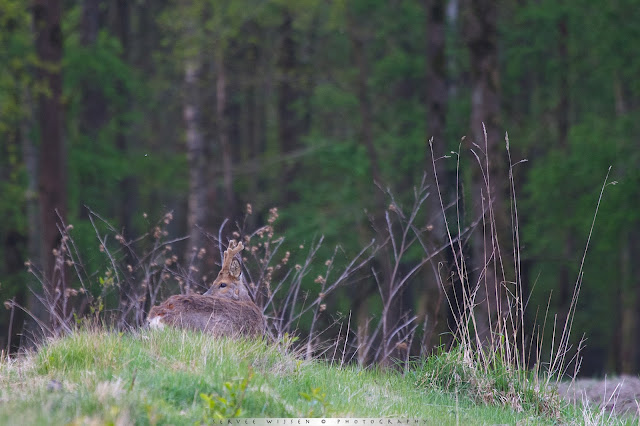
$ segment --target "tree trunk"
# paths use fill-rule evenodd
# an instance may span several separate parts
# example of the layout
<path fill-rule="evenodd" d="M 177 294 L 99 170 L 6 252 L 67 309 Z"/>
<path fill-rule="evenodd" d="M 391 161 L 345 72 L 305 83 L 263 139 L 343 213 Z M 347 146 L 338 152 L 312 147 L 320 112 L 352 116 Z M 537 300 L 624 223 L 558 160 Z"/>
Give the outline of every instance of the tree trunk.
<path fill-rule="evenodd" d="M 630 261 L 629 266 L 631 279 L 629 283 L 629 288 L 634 289 L 630 291 L 635 293 L 633 299 L 634 303 L 629 310 L 634 322 L 629 334 L 627 337 L 629 340 L 629 355 L 631 367 L 631 371 L 637 372 L 640 367 L 640 311 L 639 307 L 640 303 L 640 266 L 637 261 L 640 257 L 640 243 L 638 238 L 640 238 L 640 223 L 636 222 L 634 226 L 634 230 L 629 237 L 629 247 Z"/>
<path fill-rule="evenodd" d="M 193 257 L 205 244 L 203 232 L 197 226 L 205 226 L 207 218 L 207 181 L 206 177 L 207 167 L 207 152 L 201 128 L 200 69 L 199 58 L 188 59 L 185 65 L 183 117 L 186 131 L 186 141 L 187 157 L 189 168 L 189 186 L 188 203 L 187 224 L 189 232 L 189 240 L 185 254 L 185 264 L 189 265 L 192 261 Z M 189 293 L 193 284 L 199 281 L 194 276 L 195 282 L 186 281 L 185 293 Z"/>
<path fill-rule="evenodd" d="M 444 153 L 445 142 L 444 142 L 448 96 L 447 73 L 445 45 L 446 41 L 446 10 L 447 0 L 425 0 L 425 8 L 427 12 L 427 105 L 427 126 L 428 136 L 434 138 L 434 148 L 436 152 Z"/>
<path fill-rule="evenodd" d="M 636 374 L 640 365 L 640 350 L 637 337 L 640 330 L 640 311 L 639 307 L 640 299 L 640 269 L 637 261 L 640 257 L 640 246 L 638 242 L 640 223 L 635 223 L 628 227 L 629 231 L 622 241 L 620 261 L 620 279 L 617 286 L 616 305 L 616 316 L 613 345 L 615 358 L 614 363 L 616 374 Z M 614 91 L 616 117 L 621 118 L 627 114 L 627 104 L 619 77 L 614 75 L 613 87 Z"/>
<path fill-rule="evenodd" d="M 21 129 L 20 133 L 23 159 L 27 176 L 27 188 L 25 197 L 28 228 L 27 259 L 34 265 L 43 265 L 42 250 L 41 250 L 43 238 L 41 230 L 41 216 L 38 196 L 39 174 L 39 154 L 30 135 L 36 126 L 34 122 L 34 106 L 30 90 L 26 87 L 23 92 L 23 103 L 26 107 L 27 113 L 21 122 Z M 37 289 L 28 289 L 25 285 L 24 292 L 26 296 L 28 310 L 37 318 L 43 318 L 45 314 L 44 307 L 39 299 L 41 294 L 36 293 Z M 36 325 L 30 318 L 25 318 L 23 335 L 31 337 L 38 331 Z M 25 339 L 25 343 L 34 339 Z"/>
<path fill-rule="evenodd" d="M 506 156 L 501 148 L 504 142 L 499 130 L 499 75 L 497 49 L 497 4 L 492 0 L 466 0 L 464 38 L 470 54 L 470 70 L 472 102 L 471 107 L 471 131 L 472 141 L 482 148 L 480 152 L 474 145 L 470 147 L 480 156 L 480 163 L 474 169 L 472 189 L 474 219 L 484 217 L 472 240 L 472 263 L 474 272 L 469 283 L 470 287 L 479 286 L 476 303 L 477 334 L 483 345 L 493 338 L 492 331 L 507 331 L 495 327 L 501 327 L 500 320 L 508 308 L 504 300 L 505 292 L 503 287 L 506 283 L 504 273 L 509 270 L 507 257 L 503 256 L 497 240 L 498 236 L 505 238 L 511 235 L 510 223 L 506 208 L 505 197 L 508 181 Z M 487 169 L 488 182 L 485 181 L 480 167 Z M 486 146 L 483 126 L 486 130 Z"/>
<path fill-rule="evenodd" d="M 556 119 L 558 146 L 567 156 L 571 156 L 571 148 L 568 141 L 570 104 L 569 99 L 569 72 L 570 68 L 568 52 L 568 28 L 567 15 L 563 14 L 557 23 L 558 37 L 557 53 L 560 66 L 558 77 L 558 88 L 559 100 L 554 112 Z M 563 257 L 559 273 L 558 292 L 559 296 L 558 305 L 558 324 L 563 327 L 570 311 L 576 278 L 572 264 L 578 259 L 575 255 L 576 244 L 573 230 L 567 230 L 563 245 Z"/>
<path fill-rule="evenodd" d="M 635 238 L 638 233 L 635 229 L 629 233 L 624 244 L 620 258 L 620 265 L 621 277 L 617 286 L 616 305 L 616 315 L 618 319 L 615 323 L 614 339 L 613 344 L 615 357 L 614 362 L 616 374 L 635 374 L 637 370 L 636 357 L 637 359 L 638 346 L 636 338 L 638 321 L 638 291 L 632 291 L 638 288 L 638 275 L 634 275 L 638 269 L 636 260 L 638 253 L 638 244 Z"/>
<path fill-rule="evenodd" d="M 366 57 L 365 44 L 363 38 L 357 34 L 356 23 L 349 22 L 351 44 L 357 70 L 356 90 L 360 111 L 360 143 L 365 147 L 369 161 L 370 170 L 373 181 L 376 185 L 383 185 L 379 160 L 373 137 L 373 116 L 368 84 L 370 72 L 368 61 Z M 379 361 L 382 366 L 391 366 L 394 358 L 399 357 L 396 349 L 397 337 L 393 332 L 400 326 L 401 318 L 401 310 L 400 301 L 402 297 L 402 292 L 397 292 L 394 296 L 395 284 L 392 275 L 392 267 L 389 253 L 386 246 L 382 246 L 378 252 L 375 263 L 380 268 L 379 281 L 383 303 L 382 326 L 382 348 Z M 375 204 L 372 219 L 374 230 L 377 236 L 378 244 L 384 245 L 387 241 L 389 235 L 387 229 L 385 216 L 386 208 L 384 195 L 380 190 L 374 189 Z"/>
<path fill-rule="evenodd" d="M 89 84 L 85 82 L 82 88 L 82 109 L 80 121 L 80 130 L 82 134 L 88 137 L 95 142 L 102 128 L 108 122 L 107 106 L 107 102 L 100 89 L 94 84 Z M 94 47 L 97 40 L 98 34 L 104 23 L 104 14 L 101 10 L 102 0 L 84 0 L 83 5 L 81 27 L 81 42 L 84 47 Z"/>
<path fill-rule="evenodd" d="M 236 212 L 235 199 L 233 188 L 233 163 L 232 148 L 229 139 L 229 128 L 227 120 L 227 79 L 225 65 L 225 50 L 220 41 L 216 47 L 215 55 L 216 85 L 216 111 L 218 139 L 222 153 L 222 168 L 223 182 L 224 204 L 222 210 L 226 218 L 233 220 Z"/>
<path fill-rule="evenodd" d="M 52 251 L 60 245 L 60 234 L 58 230 L 59 216 L 66 221 L 67 205 L 66 151 L 63 135 L 62 75 L 61 68 L 63 41 L 61 26 L 61 17 L 62 9 L 60 0 L 34 0 L 33 13 L 34 28 L 36 33 L 36 50 L 41 66 L 38 70 L 38 79 L 46 89 L 38 96 L 38 117 L 41 140 L 39 190 L 42 233 L 41 256 L 44 264 L 45 282 L 45 291 L 49 306 L 51 327 L 54 332 L 59 331 L 61 320 L 67 314 L 63 310 L 63 303 L 67 282 L 64 266 L 56 267 L 56 260 Z"/>
<path fill-rule="evenodd" d="M 296 108 L 296 103 L 300 100 L 298 67 L 297 60 L 297 44 L 294 38 L 291 11 L 284 9 L 283 14 L 283 21 L 279 28 L 279 32 L 282 39 L 279 50 L 278 67 L 279 74 L 278 93 L 278 126 L 281 155 L 286 157 L 300 146 L 299 140 L 300 136 L 300 122 Z M 285 162 L 280 176 L 281 186 L 283 190 L 283 205 L 298 201 L 298 196 L 292 188 L 291 184 L 295 178 L 298 168 L 293 159 L 291 164 Z"/>
<path fill-rule="evenodd" d="M 426 11 L 427 45 L 426 99 L 427 107 L 427 139 L 432 141 L 434 159 L 431 155 L 431 150 L 427 148 L 426 169 L 431 193 L 425 203 L 428 227 L 428 240 L 433 250 L 447 241 L 446 225 L 438 191 L 442 194 L 442 200 L 445 206 L 451 201 L 448 173 L 443 157 L 434 164 L 434 160 L 446 154 L 445 131 L 448 99 L 447 68 L 445 47 L 446 37 L 446 12 L 447 0 L 425 0 L 424 5 Z M 446 275 L 448 249 L 432 258 L 431 267 L 424 270 L 423 289 L 420 293 L 420 304 L 419 321 L 427 323 L 427 328 L 424 332 L 421 346 L 423 351 L 429 351 L 432 346 L 439 343 L 431 341 L 441 316 L 447 312 L 446 299 L 443 295 L 444 287 L 440 275 Z"/>
<path fill-rule="evenodd" d="M 120 312 L 121 316 L 119 326 L 123 328 L 130 325 L 140 326 L 143 322 L 143 311 L 142 290 L 136 285 L 134 275 L 124 268 L 119 290 Z M 120 195 L 116 212 L 126 242 L 133 239 L 133 213 L 136 209 L 136 181 L 133 174 L 127 172 L 118 184 Z M 113 26 L 122 46 L 121 60 L 127 64 L 130 60 L 131 42 L 131 2 L 127 0 L 116 0 L 115 5 L 116 11 Z M 120 151 L 123 161 L 127 161 L 129 154 L 129 146 L 127 122 L 124 118 L 129 110 L 130 97 L 123 85 L 119 83 L 118 90 L 120 94 L 126 101 L 116 111 L 118 118 L 118 130 L 116 136 L 116 147 Z M 134 262 L 133 255 L 126 249 L 124 261 L 131 266 Z"/>

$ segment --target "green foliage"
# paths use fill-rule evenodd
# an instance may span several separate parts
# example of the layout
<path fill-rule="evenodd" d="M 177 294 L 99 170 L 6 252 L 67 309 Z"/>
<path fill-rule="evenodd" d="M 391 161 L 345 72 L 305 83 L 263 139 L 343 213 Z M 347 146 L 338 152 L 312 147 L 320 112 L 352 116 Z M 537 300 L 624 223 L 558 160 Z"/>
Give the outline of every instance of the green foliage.
<path fill-rule="evenodd" d="M 534 303 L 542 305 L 556 286 L 556 277 L 562 268 L 569 268 L 571 284 L 577 280 L 581 251 L 585 246 L 599 191 L 609 166 L 613 165 L 612 178 L 617 184 L 606 188 L 593 238 L 596 243 L 587 254 L 582 293 L 575 319 L 574 336 L 578 340 L 585 332 L 594 339 L 589 346 L 597 347 L 612 337 L 610 333 L 618 326 L 616 317 L 607 313 L 607 306 L 615 306 L 620 291 L 627 294 L 633 287 L 634 278 L 624 274 L 624 264 L 619 252 L 630 244 L 628 232 L 637 226 L 640 220 L 634 201 L 639 195 L 640 179 L 637 171 L 638 157 L 623 135 L 625 126 L 635 126 L 626 119 L 618 119 L 613 127 L 609 123 L 594 117 L 590 122 L 572 128 L 568 152 L 553 152 L 541 163 L 532 168 L 527 189 L 525 207 L 535 219 L 525 229 L 524 236 L 529 254 L 538 258 L 535 274 L 541 273 Z M 567 258 L 567 240 L 575 247 Z M 612 287 L 601 283 L 617 283 Z"/>
<path fill-rule="evenodd" d="M 559 417 L 564 409 L 564 405 L 553 385 L 547 383 L 541 378 L 536 378 L 530 371 L 518 371 L 511 366 L 503 362 L 499 356 L 492 357 L 492 362 L 488 364 L 480 359 L 468 359 L 465 355 L 465 350 L 459 347 L 453 347 L 449 351 L 445 351 L 441 348 L 438 352 L 417 365 L 414 374 L 418 386 L 430 389 L 439 389 L 445 392 L 482 403 L 508 406 L 518 411 L 524 410 L 553 418 Z"/>
<path fill-rule="evenodd" d="M 321 390 L 323 389 L 316 387 L 311 389 L 307 392 L 300 392 L 299 395 L 308 403 L 309 407 L 305 417 L 319 417 L 321 416 L 326 417 L 331 415 L 330 404 L 326 400 L 326 393 Z"/>
<path fill-rule="evenodd" d="M 245 378 L 239 381 L 233 382 L 225 382 L 223 385 L 225 390 L 222 396 L 214 394 L 209 394 L 201 393 L 200 396 L 205 406 L 205 414 L 202 421 L 207 424 L 214 420 L 226 419 L 230 418 L 241 417 L 243 413 L 242 404 L 248 385 L 253 376 L 253 370 L 250 368 Z"/>
<path fill-rule="evenodd" d="M 628 46 L 640 43 L 640 33 L 635 25 L 628 24 L 638 19 L 638 8 L 627 1 L 594 3 L 582 1 L 567 3 L 540 1 L 505 9 L 506 19 L 502 19 L 501 38 L 505 43 L 502 78 L 505 104 L 505 122 L 516 148 L 529 162 L 520 178 L 521 225 L 525 244 L 522 255 L 531 262 L 529 281 L 535 288 L 530 306 L 545 306 L 551 294 L 551 313 L 567 309 L 560 305 L 559 287 L 574 286 L 601 185 L 611 165 L 611 179 L 618 184 L 606 188 L 585 266 L 582 289 L 572 336 L 578 339 L 586 332 L 591 348 L 609 352 L 614 331 L 620 328 L 620 299 L 632 304 L 628 296 L 636 280 L 630 277 L 625 258 L 633 247 L 630 241 L 640 222 L 637 208 L 639 155 L 634 135 L 638 133 L 639 110 L 635 106 L 639 93 L 636 75 L 640 62 L 637 56 L 628 51 Z M 563 139 L 562 120 L 567 122 L 567 136 Z"/>

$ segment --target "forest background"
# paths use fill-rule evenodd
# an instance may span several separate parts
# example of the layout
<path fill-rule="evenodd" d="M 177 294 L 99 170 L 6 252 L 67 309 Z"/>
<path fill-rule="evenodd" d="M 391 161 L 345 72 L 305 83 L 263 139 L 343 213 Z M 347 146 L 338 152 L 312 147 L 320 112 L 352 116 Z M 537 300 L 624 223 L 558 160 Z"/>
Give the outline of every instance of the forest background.
<path fill-rule="evenodd" d="M 387 187 L 400 205 L 409 205 L 425 171 L 431 192 L 420 214 L 421 229 L 436 244 L 445 242 L 440 203 L 434 189 L 433 173 L 436 168 L 446 205 L 458 194 L 464 229 L 482 214 L 476 153 L 485 150 L 482 122 L 486 127 L 497 223 L 510 243 L 509 203 L 509 166 L 505 149 L 505 131 L 509 133 L 512 163 L 528 160 L 512 169 L 518 201 L 523 283 L 528 293 L 527 328 L 548 309 L 550 317 L 567 315 L 600 188 L 609 167 L 616 185 L 607 186 L 588 253 L 572 333 L 575 345 L 585 335 L 583 375 L 640 372 L 640 66 L 640 1 L 630 0 L 600 1 L 583 0 L 141 0 L 0 0 L 0 296 L 37 313 L 39 283 L 24 263 L 48 273 L 54 269 L 52 251 L 59 241 L 58 219 L 73 225 L 72 234 L 99 295 L 108 266 L 90 220 L 98 214 L 130 241 L 147 232 L 156 219 L 173 212 L 167 228 L 171 237 L 190 236 L 173 251 L 186 259 L 194 246 L 215 252 L 206 232 L 216 234 L 225 217 L 231 220 L 222 233 L 230 237 L 237 223 L 264 226 L 272 207 L 278 207 L 277 230 L 296 263 L 306 255 L 303 249 L 324 235 L 324 244 L 316 255 L 322 265 L 340 246 L 335 262 L 344 264 L 373 238 L 385 241 L 380 221 L 390 204 Z M 439 294 L 432 267 L 415 273 L 398 298 L 396 309 L 434 324 L 434 333 L 415 340 L 428 349 L 450 340 L 451 309 Z M 332 296 L 331 305 L 345 316 L 352 312 L 354 330 L 381 312 L 375 271 L 385 267 L 374 261 L 368 273 Z M 18 349 L 30 317 L 19 309 L 0 311 L 0 348 Z M 476 265 L 483 235 L 476 229 L 469 239 L 469 262 Z M 408 271 L 421 261 L 419 254 L 409 252 L 400 265 Z M 315 275 L 308 275 L 306 287 L 313 287 Z M 433 137 L 435 168 L 428 142 Z M 79 287 L 71 273 L 68 288 Z"/>

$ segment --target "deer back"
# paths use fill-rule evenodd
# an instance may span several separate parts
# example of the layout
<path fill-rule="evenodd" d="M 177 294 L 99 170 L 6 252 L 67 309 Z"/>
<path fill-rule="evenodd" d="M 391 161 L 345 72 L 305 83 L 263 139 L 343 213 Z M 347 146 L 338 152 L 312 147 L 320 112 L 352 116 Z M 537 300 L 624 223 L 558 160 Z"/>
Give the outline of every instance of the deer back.
<path fill-rule="evenodd" d="M 217 336 L 234 336 L 241 335 L 256 336 L 264 334 L 264 318 L 260 309 L 252 302 L 206 295 L 174 295 L 158 306 L 152 308 L 148 318 L 150 326 L 160 328 L 167 326 L 205 331 Z"/>

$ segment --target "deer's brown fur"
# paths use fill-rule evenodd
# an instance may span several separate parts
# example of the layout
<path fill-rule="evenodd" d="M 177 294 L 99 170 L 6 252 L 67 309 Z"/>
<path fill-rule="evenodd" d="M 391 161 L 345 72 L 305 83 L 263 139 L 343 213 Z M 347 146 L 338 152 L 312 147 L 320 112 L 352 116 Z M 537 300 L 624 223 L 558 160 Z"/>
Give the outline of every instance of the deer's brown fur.
<path fill-rule="evenodd" d="M 211 287 L 205 294 L 177 295 L 172 296 L 160 305 L 152 308 L 148 317 L 149 326 L 162 328 L 166 325 L 176 327 L 205 331 L 217 336 L 230 336 L 243 335 L 256 336 L 264 334 L 265 328 L 265 322 L 262 312 L 251 299 L 242 275 L 242 263 L 239 254 L 244 248 L 242 244 L 231 241 L 228 249 L 224 252 L 221 270 Z"/>
<path fill-rule="evenodd" d="M 174 295 L 158 306 L 152 308 L 148 318 L 150 325 L 162 328 L 165 325 L 209 332 L 217 336 L 233 336 L 242 335 L 256 336 L 264 334 L 264 318 L 260 309 L 252 301 L 241 301 L 205 295 Z"/>

